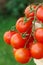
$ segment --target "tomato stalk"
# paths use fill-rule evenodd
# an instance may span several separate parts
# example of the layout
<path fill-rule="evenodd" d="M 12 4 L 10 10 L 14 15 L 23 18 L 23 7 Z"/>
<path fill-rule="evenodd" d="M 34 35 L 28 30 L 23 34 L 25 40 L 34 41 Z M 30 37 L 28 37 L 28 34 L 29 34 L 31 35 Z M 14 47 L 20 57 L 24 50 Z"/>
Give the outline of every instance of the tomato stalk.
<path fill-rule="evenodd" d="M 35 27 L 36 17 L 34 16 L 33 27 L 33 33 L 35 31 Z"/>
<path fill-rule="evenodd" d="M 32 34 L 32 31 L 29 37 L 26 42 L 24 47 L 26 48 L 26 46 L 28 43 Z"/>
<path fill-rule="evenodd" d="M 34 42 L 36 42 L 36 40 L 34 36 L 35 28 L 35 24 L 37 19 L 36 16 L 37 7 L 34 11 L 33 9 L 34 13 L 34 18 L 33 23 L 32 34 L 34 38 Z M 39 6 L 38 5 L 38 7 L 39 7 Z"/>
<path fill-rule="evenodd" d="M 34 17 L 30 17 L 28 18 L 24 17 L 24 23 L 28 22 L 31 18 L 32 18 Z"/>
<path fill-rule="evenodd" d="M 27 21 L 27 18 L 25 16 L 24 18 L 24 23 L 28 22 Z"/>
<path fill-rule="evenodd" d="M 32 34 L 32 31 L 27 41 L 26 40 L 25 48 L 28 43 L 28 41 L 29 41 Z M 34 27 L 33 32 L 35 31 L 35 26 L 36 16 L 34 16 L 34 25 L 33 23 Z M 30 12 L 34 12 L 33 11 L 36 13 L 34 9 L 33 8 L 32 9 L 30 5 Z M 24 21 L 30 20 L 31 17 L 30 16 L 27 20 L 26 17 Z M 29 29 L 25 32 L 27 33 L 29 30 Z M 30 27 L 31 27 L 31 26 L 30 25 Z"/>
<path fill-rule="evenodd" d="M 41 25 L 43 29 L 43 23 L 41 21 Z"/>
<path fill-rule="evenodd" d="M 21 35 L 23 36 L 21 37 L 26 38 L 24 37 L 29 36 L 29 34 L 25 33 Z"/>
<path fill-rule="evenodd" d="M 30 12 L 34 12 L 35 16 L 34 14 L 33 26 L 33 32 L 35 31 L 35 27 L 36 15 L 35 17 L 36 13 L 36 12 L 34 8 L 33 9 L 31 4 L 30 6 Z"/>
<path fill-rule="evenodd" d="M 29 9 L 30 13 L 34 11 L 35 10 L 32 6 L 32 3 L 30 6 L 30 11 Z"/>

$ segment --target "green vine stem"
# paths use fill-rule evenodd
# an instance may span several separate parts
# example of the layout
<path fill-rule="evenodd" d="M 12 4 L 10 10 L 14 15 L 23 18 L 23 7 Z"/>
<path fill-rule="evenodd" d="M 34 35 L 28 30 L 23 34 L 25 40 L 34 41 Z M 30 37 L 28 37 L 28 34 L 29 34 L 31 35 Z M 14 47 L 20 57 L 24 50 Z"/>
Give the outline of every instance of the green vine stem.
<path fill-rule="evenodd" d="M 43 23 L 41 21 L 41 25 L 43 29 Z"/>
<path fill-rule="evenodd" d="M 24 47 L 26 48 L 26 46 L 28 43 L 32 34 L 32 31 L 29 37 L 26 42 Z"/>
<path fill-rule="evenodd" d="M 32 18 L 34 17 L 30 17 L 28 18 L 24 17 L 24 23 L 28 22 L 31 18 Z"/>

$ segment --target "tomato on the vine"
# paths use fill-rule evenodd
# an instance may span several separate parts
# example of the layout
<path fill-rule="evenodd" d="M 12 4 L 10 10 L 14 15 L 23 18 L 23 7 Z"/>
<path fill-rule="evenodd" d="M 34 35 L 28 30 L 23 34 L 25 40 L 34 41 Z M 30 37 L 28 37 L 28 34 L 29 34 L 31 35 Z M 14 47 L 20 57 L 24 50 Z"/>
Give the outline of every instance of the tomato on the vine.
<path fill-rule="evenodd" d="M 25 23 L 24 18 L 25 17 L 22 17 L 18 19 L 16 23 L 16 28 L 20 33 L 24 33 L 28 31 L 32 25 L 32 22 L 34 18 L 32 17 L 33 18 L 29 18 L 31 19 L 26 21 Z"/>
<path fill-rule="evenodd" d="M 30 55 L 30 51 L 28 49 L 24 48 L 21 48 L 17 50 L 15 54 L 15 58 L 17 62 L 24 64 L 28 62 L 29 61 L 30 61 L 31 56 Z"/>
<path fill-rule="evenodd" d="M 40 6 L 37 11 L 36 14 L 37 18 L 40 20 L 39 23 L 40 21 L 43 22 L 43 6 Z"/>
<path fill-rule="evenodd" d="M 32 13 L 30 7 L 31 6 L 31 8 L 34 8 L 35 10 L 36 6 L 36 5 L 30 5 L 30 6 L 27 6 L 27 7 L 24 12 L 26 17 L 29 18 L 30 17 L 34 17 L 34 12 L 32 10 Z"/>
<path fill-rule="evenodd" d="M 37 41 L 42 43 L 43 45 L 43 28 L 40 28 L 36 29 L 36 30 L 34 34 Z"/>
<path fill-rule="evenodd" d="M 8 31 L 4 33 L 4 41 L 8 44 L 12 44 L 10 43 L 11 37 L 17 32 L 14 31 Z"/>
<path fill-rule="evenodd" d="M 39 59 L 43 58 L 43 44 L 42 44 L 38 42 L 37 42 L 33 44 L 30 49 L 31 55 L 33 58 Z"/>
<path fill-rule="evenodd" d="M 12 47 L 17 48 L 23 48 L 25 45 L 25 41 L 22 37 L 21 34 L 17 33 L 13 35 L 11 39 L 11 43 Z"/>
<path fill-rule="evenodd" d="M 11 28 L 13 30 L 10 30 L 4 33 L 4 41 L 8 44 L 10 44 L 13 48 L 13 53 L 16 60 L 18 62 L 22 64 L 24 64 L 28 62 L 28 60 L 29 62 L 32 57 L 36 59 L 42 59 L 43 57 L 43 7 L 40 3 L 38 6 L 33 4 L 32 4 L 28 6 L 27 7 L 24 12 L 25 16 L 26 17 L 20 17 L 17 21 L 15 26 Z M 40 25 L 42 24 L 42 26 Z M 40 22 L 39 23 L 39 21 L 40 21 Z M 40 23 L 41 21 L 41 24 Z M 40 28 L 39 29 L 39 27 L 40 27 Z"/>

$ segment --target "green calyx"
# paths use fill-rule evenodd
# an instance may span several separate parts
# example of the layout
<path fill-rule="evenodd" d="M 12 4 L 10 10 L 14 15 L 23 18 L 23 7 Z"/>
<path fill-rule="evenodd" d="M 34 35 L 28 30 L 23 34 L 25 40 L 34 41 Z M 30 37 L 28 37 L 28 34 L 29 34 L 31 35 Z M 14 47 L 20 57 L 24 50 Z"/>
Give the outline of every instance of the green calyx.
<path fill-rule="evenodd" d="M 21 35 L 23 36 L 21 37 L 26 38 L 24 37 L 29 36 L 29 34 L 25 33 Z"/>
<path fill-rule="evenodd" d="M 27 21 L 27 18 L 25 16 L 24 18 L 24 23 L 28 22 Z"/>
<path fill-rule="evenodd" d="M 33 17 L 26 18 L 25 16 L 24 19 L 24 23 L 29 22 L 29 20 Z"/>
<path fill-rule="evenodd" d="M 25 38 L 26 36 L 25 32 L 23 35 L 22 33 L 22 37 Z"/>
<path fill-rule="evenodd" d="M 34 11 L 34 8 L 30 6 L 30 11 L 29 9 L 30 13 Z"/>

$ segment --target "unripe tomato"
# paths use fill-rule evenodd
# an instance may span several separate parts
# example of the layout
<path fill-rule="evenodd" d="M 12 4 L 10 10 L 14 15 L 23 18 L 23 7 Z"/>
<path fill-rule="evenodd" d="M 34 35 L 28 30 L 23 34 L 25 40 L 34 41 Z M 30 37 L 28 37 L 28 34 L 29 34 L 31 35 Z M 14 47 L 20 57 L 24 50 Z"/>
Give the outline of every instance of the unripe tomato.
<path fill-rule="evenodd" d="M 40 28 L 36 29 L 36 30 L 34 34 L 37 41 L 42 43 L 43 45 L 43 28 Z"/>
<path fill-rule="evenodd" d="M 11 44 L 10 41 L 10 40 L 12 36 L 13 35 L 17 32 L 14 31 L 8 31 L 4 33 L 4 40 L 7 44 Z"/>
<path fill-rule="evenodd" d="M 34 58 L 39 59 L 43 58 L 43 45 L 41 43 L 37 42 L 35 43 L 31 46 L 30 53 L 31 51 L 31 56 Z"/>
<path fill-rule="evenodd" d="M 29 61 L 30 61 L 31 56 L 30 55 L 30 51 L 28 49 L 24 48 L 21 48 L 17 50 L 15 54 L 15 58 L 17 62 L 24 64 L 28 62 Z"/>
<path fill-rule="evenodd" d="M 22 17 L 18 19 L 16 23 L 16 28 L 20 33 L 24 33 L 30 29 L 30 26 L 32 26 L 32 22 L 34 18 L 32 18 L 29 20 L 25 22 L 24 23 L 24 18 Z"/>
<path fill-rule="evenodd" d="M 13 35 L 11 39 L 11 43 L 12 47 L 17 48 L 15 49 L 19 48 L 23 48 L 25 45 L 25 41 L 19 33 L 17 33 Z"/>
<path fill-rule="evenodd" d="M 29 18 L 30 17 L 34 17 L 34 12 L 30 12 L 30 5 L 29 7 L 28 5 L 24 12 L 26 17 Z M 31 8 L 34 8 L 35 10 L 36 6 L 37 5 L 31 5 Z"/>
<path fill-rule="evenodd" d="M 43 6 L 40 6 L 37 11 L 36 14 L 37 18 L 40 20 L 39 23 L 40 21 L 43 22 Z"/>

